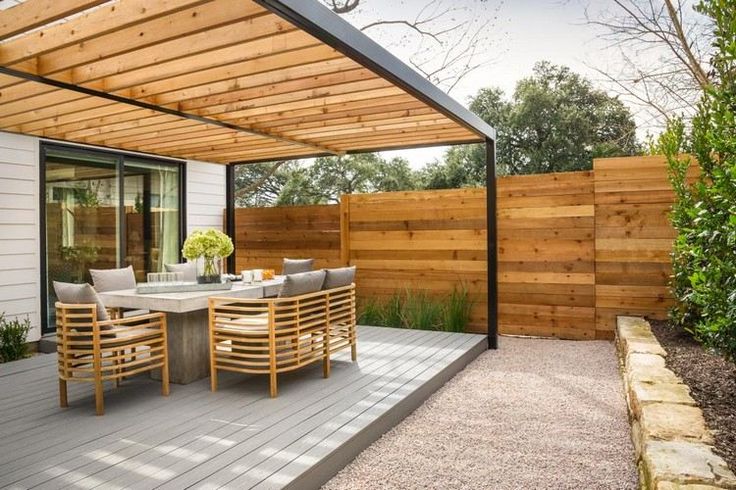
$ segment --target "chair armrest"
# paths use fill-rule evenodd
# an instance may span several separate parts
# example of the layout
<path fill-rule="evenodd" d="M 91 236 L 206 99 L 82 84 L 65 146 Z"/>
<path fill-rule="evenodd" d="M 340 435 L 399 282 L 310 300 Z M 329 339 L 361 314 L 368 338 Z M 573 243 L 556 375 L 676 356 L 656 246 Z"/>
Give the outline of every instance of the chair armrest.
<path fill-rule="evenodd" d="M 122 318 L 111 319 L 103 321 L 99 321 L 98 324 L 101 328 L 106 326 L 113 327 L 119 326 L 120 327 L 124 327 L 128 325 L 136 325 L 148 320 L 161 320 L 165 319 L 165 313 L 158 312 Z"/>
<path fill-rule="evenodd" d="M 280 299 L 276 297 L 260 298 L 242 298 L 234 297 L 212 296 L 208 298 L 210 305 L 215 303 L 220 304 L 230 303 L 251 304 L 260 304 L 264 303 L 273 302 Z"/>

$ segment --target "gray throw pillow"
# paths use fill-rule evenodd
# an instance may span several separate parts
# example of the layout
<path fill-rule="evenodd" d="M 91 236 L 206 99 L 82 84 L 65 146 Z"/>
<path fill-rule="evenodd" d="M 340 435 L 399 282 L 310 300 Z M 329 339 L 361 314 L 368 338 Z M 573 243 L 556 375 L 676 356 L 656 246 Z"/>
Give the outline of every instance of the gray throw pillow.
<path fill-rule="evenodd" d="M 90 274 L 93 280 L 94 288 L 97 292 L 102 292 L 123 290 L 136 288 L 136 283 L 134 271 L 132 266 L 118 269 L 90 269 Z"/>
<path fill-rule="evenodd" d="M 110 319 L 103 303 L 94 288 L 87 283 L 81 284 L 68 283 L 53 281 L 53 285 L 57 298 L 61 303 L 72 304 L 97 304 L 97 321 L 104 321 Z"/>
<path fill-rule="evenodd" d="M 356 271 L 356 267 L 354 266 L 341 268 L 325 269 L 325 278 L 322 289 L 331 289 L 350 285 L 354 282 Z"/>
<path fill-rule="evenodd" d="M 322 287 L 325 277 L 325 270 L 314 271 L 292 274 L 286 276 L 282 285 L 279 295 L 280 298 L 297 296 L 309 293 L 320 291 Z"/>
<path fill-rule="evenodd" d="M 295 259 L 283 258 L 283 269 L 282 273 L 285 275 L 300 273 L 309 272 L 313 270 L 314 258 L 304 259 Z"/>
<path fill-rule="evenodd" d="M 184 262 L 186 263 L 169 264 L 165 264 L 165 268 L 167 272 L 174 273 L 182 273 L 182 280 L 188 282 L 192 282 L 196 281 L 196 262 Z"/>

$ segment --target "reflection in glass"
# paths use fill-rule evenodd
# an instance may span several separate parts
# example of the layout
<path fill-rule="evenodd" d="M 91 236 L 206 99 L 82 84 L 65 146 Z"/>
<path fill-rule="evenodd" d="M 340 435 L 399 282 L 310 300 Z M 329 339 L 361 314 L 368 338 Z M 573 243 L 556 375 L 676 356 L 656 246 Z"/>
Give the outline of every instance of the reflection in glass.
<path fill-rule="evenodd" d="M 179 212 L 179 168 L 161 164 L 135 160 L 125 158 L 125 208 L 127 229 L 126 242 L 127 246 L 125 261 L 133 266 L 138 281 L 145 281 L 146 272 L 161 272 L 165 270 L 164 265 L 179 262 L 180 247 Z"/>
<path fill-rule="evenodd" d="M 118 213 L 119 191 L 115 157 L 82 154 L 49 148 L 46 153 L 45 178 L 45 200 L 47 285 L 48 313 L 49 325 L 53 325 L 54 310 L 53 305 L 57 301 L 53 288 L 53 281 L 81 283 L 90 281 L 89 268 L 115 268 L 120 260 L 119 239 L 119 217 Z"/>
<path fill-rule="evenodd" d="M 180 262 L 180 166 L 122 155 L 48 145 L 44 147 L 45 161 L 45 209 L 47 316 L 46 332 L 54 328 L 54 305 L 56 299 L 53 288 L 53 281 L 80 283 L 92 281 L 88 269 L 106 269 L 132 265 L 138 282 L 145 281 L 147 272 L 164 272 L 164 264 Z"/>

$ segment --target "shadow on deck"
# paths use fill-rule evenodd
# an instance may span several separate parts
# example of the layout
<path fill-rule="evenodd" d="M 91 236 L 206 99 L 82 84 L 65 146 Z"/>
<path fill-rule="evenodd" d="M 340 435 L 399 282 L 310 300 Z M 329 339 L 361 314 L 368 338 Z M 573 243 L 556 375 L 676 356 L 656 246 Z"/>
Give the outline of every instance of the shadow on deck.
<path fill-rule="evenodd" d="M 119 388 L 106 391 L 106 416 L 96 418 L 91 384 L 69 383 L 69 409 L 59 409 L 54 355 L 44 355 L 0 366 L 0 487 L 18 488 L 97 488 L 186 488 L 317 488 L 381 435 L 405 417 L 438 388 L 487 348 L 486 336 L 360 326 L 358 330 L 358 363 L 351 363 L 349 350 L 338 353 L 333 360 L 331 378 L 322 379 L 321 363 L 279 376 L 279 398 L 268 398 L 268 376 L 249 376 L 221 373 L 219 392 L 210 393 L 208 378 L 185 386 L 173 385 L 170 398 L 160 397 L 160 384 L 141 376 L 127 381 Z"/>

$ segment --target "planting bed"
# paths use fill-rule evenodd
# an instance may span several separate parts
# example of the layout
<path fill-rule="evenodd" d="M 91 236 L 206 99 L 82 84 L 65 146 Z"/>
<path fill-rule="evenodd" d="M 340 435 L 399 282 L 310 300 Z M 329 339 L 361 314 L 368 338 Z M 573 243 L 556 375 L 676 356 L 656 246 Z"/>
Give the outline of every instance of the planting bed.
<path fill-rule="evenodd" d="M 690 387 L 692 396 L 699 404 L 704 414 L 705 419 L 715 438 L 715 451 L 722 456 L 732 470 L 736 470 L 736 366 L 717 354 L 706 350 L 684 331 L 672 327 L 665 321 L 650 321 L 653 332 L 662 346 L 667 352 L 666 365 Z"/>

